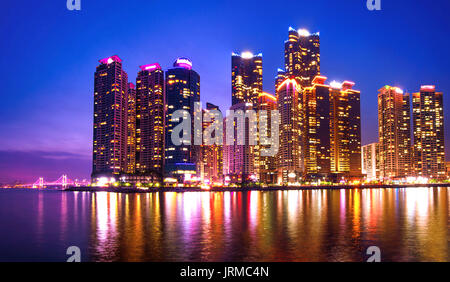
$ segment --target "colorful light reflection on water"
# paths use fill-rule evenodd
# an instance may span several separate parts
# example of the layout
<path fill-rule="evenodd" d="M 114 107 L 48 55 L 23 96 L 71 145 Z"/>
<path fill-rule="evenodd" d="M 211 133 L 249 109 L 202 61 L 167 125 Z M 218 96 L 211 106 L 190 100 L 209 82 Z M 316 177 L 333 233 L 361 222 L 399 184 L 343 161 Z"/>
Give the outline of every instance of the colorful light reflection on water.
<path fill-rule="evenodd" d="M 295 191 L 207 192 L 127 194 L 109 193 L 4 190 L 0 190 L 0 211 L 2 226 L 0 233 L 0 260 L 66 260 L 65 250 L 68 246 L 77 245 L 82 249 L 82 260 L 105 261 L 364 261 L 366 248 L 373 245 L 380 247 L 383 261 L 450 261 L 449 237 L 449 188 L 403 188 L 398 189 L 312 190 Z"/>

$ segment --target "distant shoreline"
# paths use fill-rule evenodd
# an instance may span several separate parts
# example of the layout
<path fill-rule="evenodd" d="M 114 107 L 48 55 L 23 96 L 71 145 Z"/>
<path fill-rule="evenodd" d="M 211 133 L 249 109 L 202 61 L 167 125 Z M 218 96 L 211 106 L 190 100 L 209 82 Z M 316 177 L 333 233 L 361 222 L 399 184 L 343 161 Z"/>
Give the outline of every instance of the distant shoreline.
<path fill-rule="evenodd" d="M 443 187 L 450 187 L 450 183 L 435 183 L 431 184 L 413 184 L 395 185 L 391 184 L 375 185 L 339 185 L 335 186 L 331 185 L 315 186 L 312 185 L 308 186 L 288 186 L 264 187 L 213 187 L 209 189 L 202 189 L 198 187 L 188 187 L 184 188 L 178 187 L 167 187 L 143 189 L 124 187 L 70 187 L 63 190 L 66 191 L 91 192 L 102 192 L 135 193 L 173 192 L 234 192 L 257 191 L 272 191 L 295 190 L 315 190 L 324 189 L 329 190 L 352 189 L 375 189 L 398 188 L 420 188 Z"/>

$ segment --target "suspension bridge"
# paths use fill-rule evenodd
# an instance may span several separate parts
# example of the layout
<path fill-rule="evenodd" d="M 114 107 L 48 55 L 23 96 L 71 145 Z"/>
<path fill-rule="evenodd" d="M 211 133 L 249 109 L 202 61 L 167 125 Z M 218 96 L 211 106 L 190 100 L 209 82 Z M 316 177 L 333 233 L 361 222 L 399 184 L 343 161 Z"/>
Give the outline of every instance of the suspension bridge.
<path fill-rule="evenodd" d="M 62 188 L 66 188 L 70 186 L 84 186 L 89 184 L 89 181 L 85 179 L 81 180 L 81 181 L 77 179 L 73 180 L 68 178 L 66 174 L 61 175 L 57 180 L 53 181 L 46 181 L 45 182 L 44 177 L 39 177 L 34 183 L 26 184 L 22 184 L 16 185 L 17 187 L 28 188 L 46 188 L 53 187 Z"/>

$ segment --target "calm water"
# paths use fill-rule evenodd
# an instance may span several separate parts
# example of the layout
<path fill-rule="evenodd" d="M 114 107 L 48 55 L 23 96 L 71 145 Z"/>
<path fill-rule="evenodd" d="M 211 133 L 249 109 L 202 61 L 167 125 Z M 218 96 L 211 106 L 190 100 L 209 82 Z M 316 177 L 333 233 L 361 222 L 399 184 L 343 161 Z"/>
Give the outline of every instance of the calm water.
<path fill-rule="evenodd" d="M 380 247 L 382 261 L 450 261 L 449 188 L 410 188 L 405 189 L 323 190 L 258 192 L 204 192 L 131 194 L 47 191 L 0 189 L 0 261 L 63 261 L 67 260 L 66 249 L 73 245 L 80 247 L 83 261 L 362 261 L 368 258 L 364 250 L 373 245 Z"/>

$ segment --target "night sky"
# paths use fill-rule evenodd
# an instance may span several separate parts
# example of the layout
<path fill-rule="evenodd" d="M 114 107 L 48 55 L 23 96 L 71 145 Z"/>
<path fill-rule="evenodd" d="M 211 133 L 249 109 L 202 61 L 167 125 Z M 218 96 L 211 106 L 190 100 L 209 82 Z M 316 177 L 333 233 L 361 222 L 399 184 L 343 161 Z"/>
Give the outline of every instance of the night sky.
<path fill-rule="evenodd" d="M 219 105 L 224 110 L 231 105 L 231 52 L 250 51 L 263 54 L 263 86 L 265 91 L 274 93 L 274 79 L 277 68 L 284 66 L 284 42 L 287 38 L 289 26 L 308 29 L 312 32 L 321 31 L 321 72 L 331 80 L 350 80 L 356 83 L 354 88 L 361 91 L 362 129 L 363 144 L 377 141 L 377 90 L 387 84 L 400 87 L 408 92 L 417 92 L 421 84 L 435 84 L 438 90 L 444 92 L 444 104 L 447 157 L 450 152 L 450 124 L 449 37 L 450 25 L 449 21 L 450 1 L 382 0 L 382 11 L 368 11 L 365 0 L 265 1 L 233 1 L 99 0 L 93 1 L 81 0 L 82 11 L 70 11 L 66 9 L 66 0 L 36 1 L 2 1 L 0 21 L 1 78 L 0 145 L 0 182 L 33 181 L 40 176 L 52 181 L 65 172 L 72 178 L 90 177 L 91 167 L 94 71 L 99 59 L 116 54 L 122 59 L 130 81 L 134 82 L 140 65 L 158 62 L 165 69 L 171 66 L 177 57 L 189 57 L 193 62 L 193 68 L 201 75 L 201 100 Z"/>

